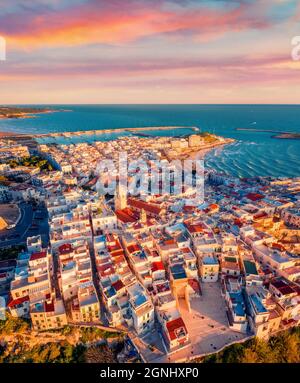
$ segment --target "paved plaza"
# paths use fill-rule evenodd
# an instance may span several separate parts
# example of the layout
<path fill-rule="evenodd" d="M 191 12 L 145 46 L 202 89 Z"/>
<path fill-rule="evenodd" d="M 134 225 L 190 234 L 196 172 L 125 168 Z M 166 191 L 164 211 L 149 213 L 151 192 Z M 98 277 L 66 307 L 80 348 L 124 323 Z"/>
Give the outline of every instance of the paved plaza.
<path fill-rule="evenodd" d="M 202 293 L 202 297 L 191 299 L 191 309 L 190 313 L 184 300 L 179 301 L 180 311 L 189 333 L 191 344 L 165 357 L 164 361 L 169 361 L 173 362 L 191 358 L 196 355 L 216 352 L 226 345 L 232 342 L 244 339 L 248 335 L 235 332 L 229 329 L 224 298 L 221 295 L 221 287 L 219 283 L 201 283 Z"/>

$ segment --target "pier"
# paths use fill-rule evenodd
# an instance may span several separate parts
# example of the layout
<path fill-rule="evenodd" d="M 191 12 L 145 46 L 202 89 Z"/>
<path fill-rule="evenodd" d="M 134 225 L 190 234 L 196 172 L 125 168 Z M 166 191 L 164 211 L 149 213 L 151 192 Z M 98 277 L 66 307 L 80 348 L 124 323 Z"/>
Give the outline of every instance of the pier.
<path fill-rule="evenodd" d="M 50 137 L 69 137 L 85 135 L 95 135 L 110 134 L 126 132 L 134 133 L 138 132 L 149 131 L 160 131 L 180 129 L 190 129 L 198 132 L 201 130 L 197 127 L 187 126 L 158 126 L 154 127 L 146 127 L 126 128 L 122 128 L 98 130 L 94 130 L 74 131 L 47 133 L 34 134 L 18 133 L 15 134 L 11 132 L 2 132 L 1 138 L 19 139 L 23 140 L 28 139 L 32 139 Z M 147 133 L 139 133 L 140 136 L 148 137 Z"/>
<path fill-rule="evenodd" d="M 125 128 L 108 129 L 100 130 L 90 130 L 70 132 L 48 133 L 34 134 L 30 136 L 34 138 L 49 137 L 56 137 L 63 136 L 68 137 L 84 135 L 91 135 L 106 134 L 126 132 L 134 133 L 138 132 L 147 131 L 153 131 L 157 130 L 162 131 L 166 130 L 185 129 L 190 129 L 194 131 L 198 131 L 201 130 L 197 127 L 187 126 L 159 126 L 155 127 L 147 127 Z M 147 136 L 147 134 L 140 133 L 140 135 Z"/>

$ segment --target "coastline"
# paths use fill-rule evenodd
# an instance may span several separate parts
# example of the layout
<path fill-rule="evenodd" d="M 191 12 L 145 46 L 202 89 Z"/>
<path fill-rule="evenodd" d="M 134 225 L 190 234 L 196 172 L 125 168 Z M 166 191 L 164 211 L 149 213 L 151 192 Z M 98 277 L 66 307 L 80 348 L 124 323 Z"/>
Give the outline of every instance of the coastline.
<path fill-rule="evenodd" d="M 33 141 L 38 145 L 37 139 L 43 137 L 69 137 L 85 135 L 98 135 L 116 133 L 129 132 L 137 135 L 135 137 L 144 138 L 155 138 L 154 135 L 138 132 L 149 131 L 162 131 L 180 129 L 191 129 L 192 132 L 187 136 L 198 133 L 200 129 L 196 127 L 170 126 L 157 126 L 155 127 L 122 128 L 99 130 L 93 130 L 69 132 L 52 133 L 32 134 L 5 132 L 0 132 L 0 139 L 10 139 L 22 142 L 22 141 L 27 140 Z M 176 158 L 179 159 L 204 160 L 205 156 L 217 147 L 222 147 L 233 143 L 237 140 L 230 138 L 219 137 L 220 140 L 209 143 L 203 143 L 200 147 L 190 148 L 177 154 Z M 173 156 L 167 156 L 168 160 L 174 160 Z M 174 138 L 178 138 L 181 136 L 174 136 Z"/>
<path fill-rule="evenodd" d="M 236 140 L 230 138 L 228 138 L 223 141 L 224 142 L 218 142 L 207 145 L 199 150 L 196 150 L 194 153 L 193 151 L 189 157 L 191 159 L 199 159 L 204 160 L 205 156 L 210 152 L 216 148 L 218 147 L 222 147 L 221 148 L 227 145 L 229 145 L 235 142 Z"/>
<path fill-rule="evenodd" d="M 0 120 L 12 120 L 17 119 L 15 120 L 22 119 L 37 118 L 39 114 L 45 114 L 58 112 L 58 110 L 45 110 L 38 112 L 35 111 L 33 112 L 28 112 L 12 113 L 12 114 L 7 116 L 1 115 L 0 116 Z"/>

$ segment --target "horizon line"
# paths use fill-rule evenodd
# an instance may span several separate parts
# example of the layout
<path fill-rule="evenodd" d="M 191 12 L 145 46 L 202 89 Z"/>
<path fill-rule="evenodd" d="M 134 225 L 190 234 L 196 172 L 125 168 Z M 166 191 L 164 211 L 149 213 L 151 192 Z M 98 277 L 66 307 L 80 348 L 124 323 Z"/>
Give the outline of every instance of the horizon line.
<path fill-rule="evenodd" d="M 246 106 L 258 106 L 262 105 L 267 106 L 276 106 L 274 105 L 283 106 L 300 106 L 300 103 L 11 103 L 5 104 L 0 103 L 0 107 L 3 106 L 19 106 L 42 105 L 74 105 L 74 106 L 78 105 L 107 106 L 136 106 L 140 105 L 161 106 L 167 106 L 178 105 L 182 106 L 187 105 L 217 105 L 224 106 L 228 105 L 233 106 L 231 105 L 241 106 L 245 105 Z"/>

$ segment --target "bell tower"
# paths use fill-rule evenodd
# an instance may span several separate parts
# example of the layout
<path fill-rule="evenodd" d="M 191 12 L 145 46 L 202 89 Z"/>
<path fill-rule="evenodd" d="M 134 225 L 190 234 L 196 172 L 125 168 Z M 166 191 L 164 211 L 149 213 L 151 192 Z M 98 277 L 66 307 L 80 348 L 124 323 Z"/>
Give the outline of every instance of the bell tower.
<path fill-rule="evenodd" d="M 115 197 L 115 210 L 121 210 L 126 208 L 127 206 L 127 191 L 123 184 L 119 184 L 117 188 L 117 191 Z"/>

